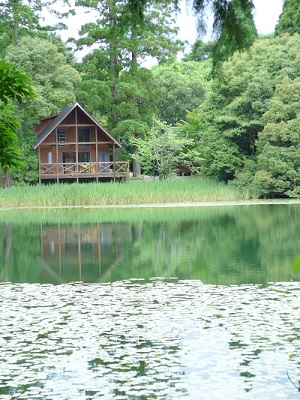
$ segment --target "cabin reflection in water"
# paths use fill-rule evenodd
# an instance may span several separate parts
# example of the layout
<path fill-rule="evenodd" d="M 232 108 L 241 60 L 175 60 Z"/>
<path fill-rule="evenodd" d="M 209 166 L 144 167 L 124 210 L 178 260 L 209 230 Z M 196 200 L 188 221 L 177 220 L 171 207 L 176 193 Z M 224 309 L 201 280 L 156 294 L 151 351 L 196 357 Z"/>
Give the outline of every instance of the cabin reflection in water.
<path fill-rule="evenodd" d="M 44 278 L 51 276 L 51 280 L 60 283 L 74 281 L 95 282 L 100 281 L 106 281 L 111 273 L 122 261 L 123 257 L 120 253 L 116 230 L 116 225 L 110 224 L 99 224 L 91 226 L 57 226 L 53 227 L 45 226 L 41 226 L 41 256 L 40 261 L 43 271 Z"/>

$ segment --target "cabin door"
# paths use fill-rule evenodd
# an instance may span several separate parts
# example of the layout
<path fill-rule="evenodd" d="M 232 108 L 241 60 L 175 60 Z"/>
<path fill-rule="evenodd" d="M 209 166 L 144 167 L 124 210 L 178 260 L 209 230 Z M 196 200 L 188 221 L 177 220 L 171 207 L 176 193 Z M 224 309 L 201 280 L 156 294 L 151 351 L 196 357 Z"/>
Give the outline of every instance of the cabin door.
<path fill-rule="evenodd" d="M 63 152 L 62 155 L 62 162 L 65 163 L 76 163 L 76 153 L 74 152 Z"/>
<path fill-rule="evenodd" d="M 106 173 L 110 172 L 109 171 L 109 153 L 108 151 L 104 151 L 100 150 L 98 152 L 99 172 Z"/>
<path fill-rule="evenodd" d="M 66 174 L 74 173 L 76 170 L 76 153 L 74 152 L 63 152 L 62 155 L 63 168 L 63 172 Z"/>

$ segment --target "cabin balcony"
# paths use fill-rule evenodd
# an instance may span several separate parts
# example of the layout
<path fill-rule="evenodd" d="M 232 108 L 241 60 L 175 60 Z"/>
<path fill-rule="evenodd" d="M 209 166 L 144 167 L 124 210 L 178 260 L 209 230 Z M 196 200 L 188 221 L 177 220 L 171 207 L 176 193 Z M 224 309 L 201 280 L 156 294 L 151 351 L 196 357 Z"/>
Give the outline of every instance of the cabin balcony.
<path fill-rule="evenodd" d="M 89 178 L 98 180 L 100 178 L 109 178 L 113 180 L 121 178 L 126 179 L 129 175 L 129 163 L 119 161 L 115 162 L 111 161 L 112 162 L 100 162 L 66 163 L 41 163 L 39 170 L 40 180 L 57 180 L 58 183 L 60 179 L 76 179 L 77 181 L 83 178 Z"/>

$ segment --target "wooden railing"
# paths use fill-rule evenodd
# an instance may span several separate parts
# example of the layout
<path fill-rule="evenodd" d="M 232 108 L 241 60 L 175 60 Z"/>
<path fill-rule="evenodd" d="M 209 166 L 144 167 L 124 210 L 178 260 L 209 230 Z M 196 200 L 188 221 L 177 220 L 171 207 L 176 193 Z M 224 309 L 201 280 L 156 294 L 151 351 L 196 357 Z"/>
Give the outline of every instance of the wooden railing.
<path fill-rule="evenodd" d="M 51 163 L 40 163 L 40 175 L 43 177 L 64 176 L 86 176 L 88 175 L 93 177 L 110 176 L 127 176 L 129 173 L 129 163 L 117 161 L 118 162 L 110 162 L 104 162 L 68 163 L 61 163 L 57 164 Z"/>

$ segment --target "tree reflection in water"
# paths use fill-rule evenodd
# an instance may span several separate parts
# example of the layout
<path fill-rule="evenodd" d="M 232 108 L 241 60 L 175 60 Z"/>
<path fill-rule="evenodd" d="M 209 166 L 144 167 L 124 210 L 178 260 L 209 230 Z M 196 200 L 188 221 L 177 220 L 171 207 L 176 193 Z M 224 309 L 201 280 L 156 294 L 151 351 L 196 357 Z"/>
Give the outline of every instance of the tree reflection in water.
<path fill-rule="evenodd" d="M 155 277 L 201 280 L 205 283 L 230 285 L 248 283 L 265 285 L 269 282 L 299 280 L 300 270 L 295 267 L 295 261 L 300 251 L 298 240 L 300 213 L 300 205 L 287 205 L 234 206 L 220 207 L 198 207 L 154 209 L 116 210 L 101 211 L 87 210 L 54 210 L 35 215 L 40 222 L 32 222 L 32 214 L 0 214 L 2 221 L 0 228 L 0 281 L 52 283 L 56 284 L 74 281 L 93 282 L 110 282 L 132 278 L 148 280 Z"/>

